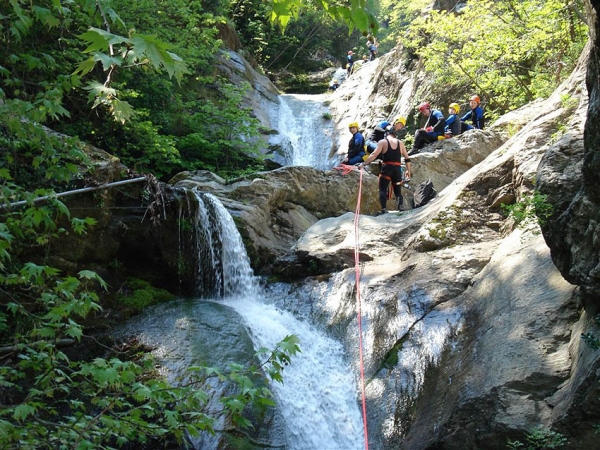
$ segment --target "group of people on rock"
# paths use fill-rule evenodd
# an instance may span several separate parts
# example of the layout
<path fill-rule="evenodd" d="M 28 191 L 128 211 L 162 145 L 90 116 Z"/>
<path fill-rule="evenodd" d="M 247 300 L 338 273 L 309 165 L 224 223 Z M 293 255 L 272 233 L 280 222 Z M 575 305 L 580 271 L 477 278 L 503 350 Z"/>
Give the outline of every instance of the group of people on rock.
<path fill-rule="evenodd" d="M 430 103 L 426 102 L 420 104 L 418 108 L 422 115 L 428 118 L 424 126 L 416 131 L 413 146 L 408 155 L 416 154 L 423 148 L 425 144 L 437 141 L 442 139 L 451 138 L 471 129 L 483 129 L 485 120 L 480 98 L 478 95 L 473 95 L 469 101 L 470 110 L 461 117 L 459 116 L 460 110 L 460 106 L 456 103 L 449 104 L 449 115 L 447 119 L 442 112 L 431 107 Z M 466 122 L 471 120 L 472 124 Z"/>
<path fill-rule="evenodd" d="M 456 103 L 450 103 L 447 119 L 442 112 L 431 107 L 430 103 L 426 102 L 421 103 L 418 108 L 421 114 L 427 118 L 426 124 L 415 132 L 413 145 L 411 150 L 407 151 L 403 143 L 399 138 L 403 133 L 407 120 L 402 116 L 396 116 L 391 124 L 387 121 L 383 121 L 377 124 L 366 140 L 360 131 L 358 122 L 349 123 L 349 130 L 352 135 L 349 143 L 347 156 L 341 163 L 349 165 L 358 165 L 361 169 L 376 159 L 380 159 L 382 164 L 379 176 L 379 198 L 382 209 L 379 214 L 387 212 L 386 206 L 391 183 L 396 200 L 398 210 L 403 211 L 403 198 L 400 187 L 412 177 L 410 156 L 420 152 L 426 144 L 440 140 L 451 138 L 471 129 L 484 129 L 484 114 L 479 96 L 473 95 L 469 101 L 470 111 L 460 117 L 460 106 Z M 402 166 L 402 158 L 404 158 L 405 170 Z M 466 123 L 471 120 L 471 124 Z"/>

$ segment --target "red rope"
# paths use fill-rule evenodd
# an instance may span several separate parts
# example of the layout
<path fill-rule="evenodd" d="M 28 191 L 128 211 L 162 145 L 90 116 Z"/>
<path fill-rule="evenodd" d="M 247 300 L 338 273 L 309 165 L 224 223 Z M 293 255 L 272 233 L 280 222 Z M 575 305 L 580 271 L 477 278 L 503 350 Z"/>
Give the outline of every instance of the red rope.
<path fill-rule="evenodd" d="M 334 167 L 334 169 L 342 171 L 342 175 L 346 175 L 352 171 L 354 170 L 358 170 L 358 168 L 357 166 L 349 165 L 341 163 L 339 166 Z M 362 173 L 361 176 L 362 178 Z"/>
<path fill-rule="evenodd" d="M 360 218 L 360 203 L 362 196 L 362 180 L 363 170 L 355 166 L 350 166 L 346 164 L 341 164 L 333 169 L 342 170 L 342 175 L 347 175 L 354 170 L 359 170 L 358 195 L 356 202 L 356 210 L 354 213 L 354 270 L 356 281 L 356 309 L 358 313 L 358 349 L 360 364 L 360 388 L 362 396 L 363 418 L 363 423 L 365 438 L 365 449 L 369 450 L 369 434 L 367 424 L 367 404 L 365 392 L 365 366 L 363 356 L 362 333 L 362 314 L 360 304 L 360 248 L 358 236 L 358 225 Z"/>
<path fill-rule="evenodd" d="M 365 381 L 364 372 L 364 367 L 363 352 L 361 312 L 360 285 L 360 266 L 359 228 L 360 208 L 362 189 L 363 169 L 360 170 L 358 195 L 354 221 L 355 239 L 355 252 L 354 250 L 355 264 L 356 294 L 357 306 L 357 314 L 359 341 L 360 376 L 362 399 L 362 408 L 364 431 L 365 449 L 369 450 L 368 439 L 368 433 L 366 409 Z"/>
<path fill-rule="evenodd" d="M 364 432 L 365 448 L 367 450 L 369 449 L 368 440 L 368 433 L 366 409 L 365 379 L 364 374 L 364 363 L 363 352 L 361 310 L 360 287 L 360 262 L 359 231 L 360 207 L 362 193 L 362 189 L 363 171 L 361 167 L 360 171 L 357 166 L 353 166 L 341 164 L 333 169 L 342 170 L 342 175 L 346 175 L 354 170 L 359 170 L 359 183 L 357 203 L 354 220 L 355 242 L 355 248 L 354 252 L 355 262 L 355 276 L 357 307 L 357 314 L 359 346 L 360 378 L 362 401 L 362 408 Z"/>

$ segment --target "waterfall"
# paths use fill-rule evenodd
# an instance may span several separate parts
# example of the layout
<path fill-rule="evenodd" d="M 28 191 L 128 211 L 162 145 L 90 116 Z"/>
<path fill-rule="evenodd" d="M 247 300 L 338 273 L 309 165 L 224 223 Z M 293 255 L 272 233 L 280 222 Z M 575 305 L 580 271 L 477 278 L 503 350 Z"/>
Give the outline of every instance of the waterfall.
<path fill-rule="evenodd" d="M 196 215 L 192 220 L 192 229 L 197 256 L 196 265 L 197 269 L 196 284 L 198 293 L 205 297 L 257 296 L 257 287 L 252 270 L 248 261 L 242 240 L 231 216 L 216 197 L 211 194 L 191 190 L 187 192 L 188 210 L 196 211 Z M 239 257 L 244 254 L 244 258 Z"/>
<path fill-rule="evenodd" d="M 279 132 L 279 136 L 273 138 L 272 143 L 281 146 L 281 154 L 277 161 L 284 165 L 310 166 L 319 169 L 329 169 L 334 166 L 336 161 L 334 155 L 333 123 L 329 116 L 329 111 L 326 105 L 327 95 L 284 94 L 279 96 L 279 108 L 275 108 L 271 111 L 272 121 Z"/>
<path fill-rule="evenodd" d="M 230 215 L 217 198 L 210 194 L 191 190 L 189 200 L 197 199 L 197 210 L 194 228 L 197 244 L 200 280 L 208 280 L 217 298 L 209 299 L 234 310 L 242 317 L 253 342 L 254 348 L 274 348 L 277 343 L 291 333 L 299 337 L 301 351 L 283 371 L 284 383 L 272 383 L 270 387 L 275 396 L 278 410 L 285 422 L 284 436 L 273 436 L 275 440 L 285 442 L 285 449 L 292 450 L 325 449 L 330 450 L 346 450 L 359 449 L 364 446 L 363 427 L 357 397 L 357 383 L 352 370 L 344 354 L 342 345 L 309 323 L 297 319 L 290 313 L 267 303 L 254 275 L 240 235 Z M 213 272 L 211 276 L 206 276 L 209 271 Z M 207 448 L 204 441 L 202 449 Z"/>

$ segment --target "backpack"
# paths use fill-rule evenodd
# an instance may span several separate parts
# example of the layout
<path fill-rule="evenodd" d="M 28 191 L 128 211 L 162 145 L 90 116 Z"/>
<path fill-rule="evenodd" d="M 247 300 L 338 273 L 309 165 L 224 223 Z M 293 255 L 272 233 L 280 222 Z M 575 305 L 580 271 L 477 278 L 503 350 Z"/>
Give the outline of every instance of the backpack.
<path fill-rule="evenodd" d="M 432 181 L 429 179 L 421 183 L 416 187 L 413 196 L 414 208 L 418 208 L 423 206 L 429 202 L 433 198 L 437 195 L 437 193 L 434 188 Z"/>

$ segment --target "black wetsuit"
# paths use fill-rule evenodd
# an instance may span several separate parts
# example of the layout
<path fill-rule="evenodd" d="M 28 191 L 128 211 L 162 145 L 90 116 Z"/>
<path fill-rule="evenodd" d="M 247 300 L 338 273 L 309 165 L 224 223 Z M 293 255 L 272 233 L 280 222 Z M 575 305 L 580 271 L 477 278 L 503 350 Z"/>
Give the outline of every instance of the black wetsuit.
<path fill-rule="evenodd" d="M 402 144 L 398 141 L 397 149 L 392 147 L 387 137 L 385 139 L 388 145 L 388 149 L 383 155 L 383 163 L 380 175 L 379 176 L 379 200 L 383 211 L 386 207 L 388 196 L 389 183 L 391 182 L 397 202 L 398 210 L 402 210 L 403 203 L 403 199 L 401 191 L 401 182 L 403 181 L 401 163 L 401 154 L 400 149 Z"/>

